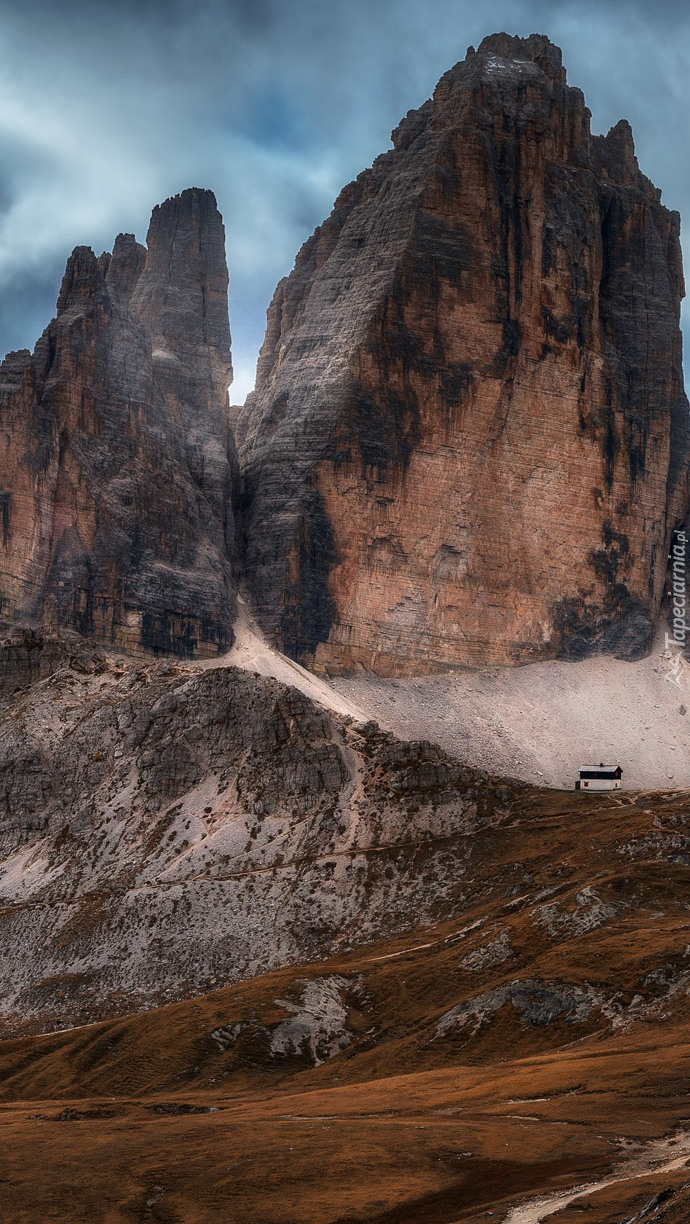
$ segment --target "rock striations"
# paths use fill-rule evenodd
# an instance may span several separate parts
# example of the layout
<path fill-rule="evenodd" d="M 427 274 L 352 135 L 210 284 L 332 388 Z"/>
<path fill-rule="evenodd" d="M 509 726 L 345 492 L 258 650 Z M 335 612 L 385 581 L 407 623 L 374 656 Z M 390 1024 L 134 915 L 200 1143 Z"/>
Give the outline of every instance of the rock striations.
<path fill-rule="evenodd" d="M 661 206 L 660 193 L 638 169 L 630 127 L 623 120 L 604 137 L 592 136 L 582 93 L 567 86 L 559 50 L 541 35 L 520 39 L 501 34 L 488 38 L 442 78 L 432 100 L 408 115 L 393 134 L 394 147 L 341 193 L 331 216 L 302 248 L 292 274 L 278 286 L 269 314 L 255 392 L 238 419 L 238 439 L 245 472 L 247 573 L 261 622 L 286 652 L 318 669 L 334 672 L 364 668 L 394 674 L 459 663 L 480 664 L 607 651 L 632 659 L 647 649 L 663 590 L 669 541 L 686 510 L 687 403 L 682 381 L 679 309 L 683 291 L 678 215 Z"/>
<path fill-rule="evenodd" d="M 473 839 L 530 789 L 467 768 L 431 744 L 398 741 L 375 726 L 330 714 L 294 688 L 234 667 L 106 659 L 75 657 L 43 682 L 0 700 L 0 1028 L 21 1026 L 27 1018 L 51 1011 L 72 1024 L 106 1011 L 140 1010 L 154 1001 L 200 993 L 220 981 L 247 978 L 287 962 L 321 956 L 336 947 L 408 928 L 426 918 L 448 917 L 457 903 Z"/>
<path fill-rule="evenodd" d="M 31 353 L 10 353 L 0 368 L 0 505 L 2 512 L 1 621 L 49 621 L 133 650 L 169 651 L 182 656 L 214 653 L 230 645 L 235 612 L 233 490 L 236 459 L 228 421 L 228 387 L 231 377 L 224 229 L 212 192 L 190 189 L 154 210 L 145 248 L 130 235 L 119 235 L 112 253 L 97 258 L 88 247 L 76 248 L 68 262 L 55 317 Z"/>

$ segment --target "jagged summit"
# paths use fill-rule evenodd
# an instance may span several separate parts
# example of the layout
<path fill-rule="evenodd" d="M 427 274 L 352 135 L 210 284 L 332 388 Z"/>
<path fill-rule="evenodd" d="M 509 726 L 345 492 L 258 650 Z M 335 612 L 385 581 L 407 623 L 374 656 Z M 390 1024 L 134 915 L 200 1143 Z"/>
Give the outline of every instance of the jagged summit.
<path fill-rule="evenodd" d="M 476 52 L 469 46 L 466 59 L 471 61 L 475 56 L 496 56 L 506 60 L 532 62 L 539 66 L 546 74 L 559 75 L 563 69 L 561 49 L 550 41 L 547 35 L 533 33 L 524 38 L 503 32 L 498 32 L 484 37 Z"/>
<path fill-rule="evenodd" d="M 554 655 L 576 657 L 599 650 L 633 658 L 647 649 L 659 610 L 671 533 L 686 514 L 687 402 L 683 387 L 679 309 L 683 289 L 678 215 L 662 207 L 658 190 L 638 170 L 629 125 L 620 122 L 606 137 L 593 137 L 582 92 L 567 85 L 559 49 L 540 34 L 523 39 L 493 34 L 441 79 L 432 99 L 408 114 L 393 134 L 394 147 L 340 194 L 331 216 L 302 248 L 293 272 L 276 290 L 257 371 L 257 387 L 239 418 L 238 435 L 245 472 L 247 571 L 261 624 L 286 651 L 320 669 L 404 672 L 462 663 L 514 662 Z"/>
<path fill-rule="evenodd" d="M 97 257 L 89 247 L 77 247 L 70 257 L 58 299 L 57 314 L 33 352 L 9 355 L 0 369 L 0 401 L 5 427 L 0 453 L 0 477 L 4 530 L 0 613 L 5 624 L 56 615 L 59 624 L 133 650 L 169 651 L 185 656 L 222 650 L 231 642 L 235 608 L 233 495 L 235 456 L 228 424 L 228 386 L 231 376 L 224 227 L 212 192 L 194 188 L 166 201 L 154 211 L 145 247 L 130 234 L 119 234 L 112 251 Z"/>
<path fill-rule="evenodd" d="M 406 116 L 393 134 L 394 146 L 340 193 L 331 216 L 304 246 L 269 309 L 256 386 L 237 420 L 242 456 L 246 579 L 262 626 L 284 651 L 318 669 L 392 673 L 603 652 L 634 658 L 647 650 L 659 611 L 669 541 L 687 513 L 688 414 L 682 379 L 679 310 L 683 289 L 678 216 L 662 207 L 659 192 L 639 170 L 628 122 L 594 137 L 582 92 L 567 85 L 560 51 L 545 36 L 496 33 L 443 76 L 429 101 Z M 109 253 L 78 246 L 69 259 L 55 318 L 33 353 L 9 355 L 0 374 L 0 401 L 7 424 L 0 468 L 5 567 L 0 592 L 2 620 L 39 619 L 55 604 L 59 624 L 124 645 L 189 655 L 223 649 L 231 639 L 234 610 L 234 458 L 226 390 L 232 378 L 223 226 L 213 193 L 195 186 L 155 207 L 145 245 L 122 233 Z"/>
<path fill-rule="evenodd" d="M 441 96 L 451 83 L 458 84 L 466 82 L 469 78 L 484 75 L 504 76 L 506 80 L 511 77 L 516 82 L 540 79 L 554 85 L 566 86 L 566 72 L 563 66 L 561 50 L 544 35 L 534 34 L 523 38 L 502 32 L 486 36 L 476 50 L 473 46 L 468 46 L 465 59 L 457 63 L 442 76 L 434 93 L 434 100 Z"/>
<path fill-rule="evenodd" d="M 540 108 L 545 103 L 566 110 L 573 110 L 581 117 L 584 137 L 588 140 L 590 114 L 580 89 L 567 86 L 561 51 L 546 36 L 534 34 L 525 39 L 503 33 L 486 36 L 476 51 L 473 46 L 468 47 L 465 59 L 457 63 L 441 77 L 431 98 L 419 108 L 408 113 L 392 134 L 394 148 L 406 147 L 425 130 L 431 131 L 451 126 L 467 118 L 468 105 L 483 92 L 485 111 L 483 117 L 485 124 L 491 111 L 499 111 L 507 116 L 525 105 Z M 530 100 L 526 97 L 531 88 Z"/>

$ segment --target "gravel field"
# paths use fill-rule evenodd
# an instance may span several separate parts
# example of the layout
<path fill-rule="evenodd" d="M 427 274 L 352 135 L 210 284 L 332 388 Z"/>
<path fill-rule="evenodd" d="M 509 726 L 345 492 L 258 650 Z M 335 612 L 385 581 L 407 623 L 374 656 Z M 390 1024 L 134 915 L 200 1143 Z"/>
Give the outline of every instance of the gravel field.
<path fill-rule="evenodd" d="M 514 668 L 464 669 L 432 676 L 404 679 L 388 679 L 371 676 L 323 681 L 266 645 L 243 604 L 237 628 L 237 642 L 224 661 L 292 684 L 338 713 L 373 720 L 403 739 L 430 739 L 468 763 L 497 773 L 549 786 L 572 788 L 579 764 L 621 764 L 624 788 L 645 789 L 690 787 L 690 665 L 669 658 L 662 630 L 649 657 L 632 664 L 605 655 L 576 663 L 550 661 Z M 218 666 L 218 660 L 201 665 Z"/>
<path fill-rule="evenodd" d="M 367 710 L 379 723 L 402 738 L 429 738 L 469 763 L 495 772 L 551 786 L 572 787 L 580 764 L 621 764 L 625 788 L 646 789 L 690 786 L 690 709 L 690 667 L 674 665 L 665 650 L 663 632 L 649 657 L 631 664 L 604 655 L 576 663 L 550 661 L 513 668 L 496 668 L 401 680 L 370 677 L 331 682 L 336 691 Z"/>

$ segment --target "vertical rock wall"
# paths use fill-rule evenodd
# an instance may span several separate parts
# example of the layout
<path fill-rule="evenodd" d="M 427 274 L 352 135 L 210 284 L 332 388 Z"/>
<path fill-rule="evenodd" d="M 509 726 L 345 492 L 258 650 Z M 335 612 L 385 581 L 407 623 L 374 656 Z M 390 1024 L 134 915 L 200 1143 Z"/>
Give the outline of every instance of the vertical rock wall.
<path fill-rule="evenodd" d="M 623 120 L 605 137 L 592 136 L 582 93 L 567 86 L 559 50 L 539 35 L 523 40 L 495 34 L 442 78 L 431 101 L 407 116 L 393 135 L 394 147 L 341 193 L 330 218 L 301 249 L 292 275 L 279 285 L 269 312 L 256 386 L 237 424 L 245 480 L 247 572 L 259 618 L 286 652 L 320 670 L 345 671 L 363 667 L 394 674 L 462 663 L 518 662 L 553 655 L 576 657 L 601 650 L 632 659 L 647 649 L 661 598 L 670 535 L 686 510 L 687 401 L 683 390 L 679 312 L 683 289 L 678 216 L 661 205 L 660 193 L 638 169 L 630 128 Z"/>
<path fill-rule="evenodd" d="M 54 319 L 31 353 L 11 353 L 0 367 L 0 507 L 2 514 L 0 569 L 0 616 L 5 625 L 20 620 L 52 622 L 130 649 L 190 655 L 212 653 L 230 646 L 235 613 L 233 497 L 237 463 L 228 422 L 228 385 L 232 376 L 223 224 L 211 192 L 191 189 L 155 208 L 145 248 L 130 235 L 119 235 L 112 253 L 97 258 L 89 248 L 77 248 L 69 260 Z"/>

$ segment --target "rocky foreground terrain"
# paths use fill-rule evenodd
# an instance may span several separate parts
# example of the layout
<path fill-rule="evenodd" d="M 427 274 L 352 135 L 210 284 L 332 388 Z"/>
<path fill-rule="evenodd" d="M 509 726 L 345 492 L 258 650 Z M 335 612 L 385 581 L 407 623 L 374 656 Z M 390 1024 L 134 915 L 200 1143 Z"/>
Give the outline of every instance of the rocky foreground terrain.
<path fill-rule="evenodd" d="M 510 788 L 479 832 L 458 825 L 441 837 L 436 829 L 413 854 L 438 916 L 383 939 L 365 943 L 368 928 L 348 931 L 349 947 L 317 964 L 301 964 L 138 1016 L 0 1043 L 0 1165 L 4 1220 L 25 1224 L 41 1220 L 262 1224 L 461 1224 L 536 1224 L 547 1217 L 555 1223 L 631 1224 L 638 1220 L 685 1224 L 690 1212 L 690 1112 L 688 1099 L 690 792 L 600 796 Z M 405 850 L 381 847 L 381 874 L 395 890 Z M 100 941 L 108 919 L 118 925 L 121 908 L 112 897 L 99 911 Z M 476 791 L 480 805 L 494 802 L 497 784 L 486 779 Z M 443 872 L 457 888 L 444 894 Z M 66 937 L 83 938 L 74 922 Z"/>
<path fill-rule="evenodd" d="M 234 667 L 187 668 L 170 662 L 145 665 L 106 655 L 79 644 L 70 662 L 45 679 L 7 697 L 0 709 L 0 1011 L 4 1033 L 73 1024 L 202 992 L 221 982 L 245 977 L 433 919 L 464 904 L 473 835 L 491 827 L 526 791 L 522 784 L 493 780 L 449 757 L 434 744 L 398 741 L 371 722 L 356 722 L 317 705 L 297 689 Z"/>
<path fill-rule="evenodd" d="M 3 1216 L 10 1224 L 44 1221 L 314 1224 L 500 1221 L 511 1224 L 588 1219 L 603 1224 L 649 1219 L 681 1224 L 690 1209 L 690 1115 L 688 1108 L 690 789 L 593 796 L 526 785 L 469 768 L 430 743 L 395 740 L 334 692 L 328 709 L 318 681 L 244 631 L 237 636 L 236 665 L 126 660 L 77 637 L 14 643 L 3 651 L 2 752 L 0 1138 Z M 291 671 L 313 697 L 258 670 Z"/>

